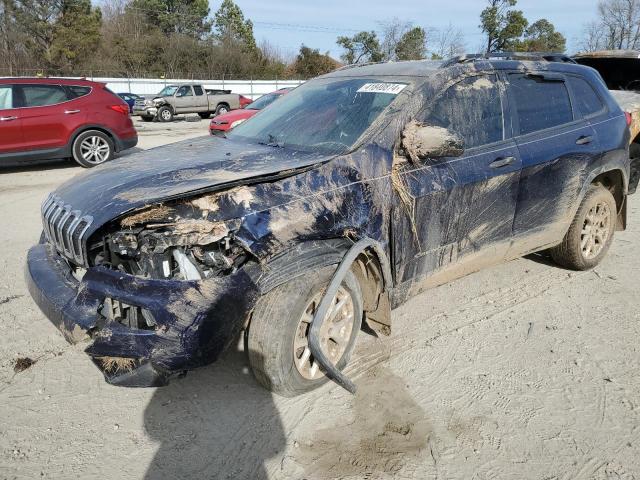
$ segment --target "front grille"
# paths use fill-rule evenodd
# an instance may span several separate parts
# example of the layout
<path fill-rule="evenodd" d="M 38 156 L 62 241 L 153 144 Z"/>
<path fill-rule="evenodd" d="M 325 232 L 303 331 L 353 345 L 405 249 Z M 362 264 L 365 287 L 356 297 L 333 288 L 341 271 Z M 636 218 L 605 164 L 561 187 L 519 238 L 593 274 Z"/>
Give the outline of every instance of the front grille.
<path fill-rule="evenodd" d="M 77 265 L 81 266 L 88 267 L 88 262 L 85 241 L 85 236 L 92 222 L 93 218 L 87 215 L 83 216 L 80 210 L 75 210 L 69 205 L 65 205 L 63 201 L 51 193 L 42 205 L 41 210 L 44 231 L 47 239 L 56 249 L 57 251 Z"/>

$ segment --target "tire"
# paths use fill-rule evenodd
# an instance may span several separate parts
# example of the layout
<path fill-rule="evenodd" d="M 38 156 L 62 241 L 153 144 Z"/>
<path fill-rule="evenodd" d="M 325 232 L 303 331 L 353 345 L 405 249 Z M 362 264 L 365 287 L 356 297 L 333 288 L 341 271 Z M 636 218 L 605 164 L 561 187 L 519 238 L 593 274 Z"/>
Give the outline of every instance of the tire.
<path fill-rule="evenodd" d="M 563 239 L 562 243 L 550 250 L 553 260 L 560 265 L 573 270 L 588 270 L 598 265 L 607 252 L 612 242 L 617 220 L 617 209 L 615 200 L 611 192 L 601 185 L 591 185 L 585 196 L 568 231 Z"/>
<path fill-rule="evenodd" d="M 225 104 L 219 104 L 216 109 L 215 113 L 216 117 L 217 115 L 221 115 L 229 112 L 231 110 L 230 109 L 229 105 Z"/>
<path fill-rule="evenodd" d="M 111 160 L 115 153 L 114 144 L 111 138 L 106 134 L 97 130 L 88 130 L 78 135 L 74 141 L 72 147 L 72 154 L 75 161 L 82 166 L 86 168 L 90 168 Z"/>
<path fill-rule="evenodd" d="M 277 287 L 260 298 L 255 307 L 246 337 L 246 345 L 250 364 L 256 380 L 267 389 L 282 396 L 291 397 L 305 393 L 317 388 L 327 382 L 328 378 L 317 368 L 313 374 L 313 358 L 299 344 L 305 336 L 301 333 L 309 331 L 310 322 L 303 322 L 303 317 L 312 319 L 304 313 L 314 312 L 325 289 L 328 285 L 335 271 L 335 265 L 317 271 L 309 272 Z M 343 318 L 342 322 L 337 323 L 341 328 L 334 332 L 336 337 L 343 333 L 342 347 L 334 341 L 328 340 L 334 350 L 334 358 L 339 358 L 336 364 L 339 369 L 343 369 L 349 361 L 362 320 L 363 312 L 361 290 L 355 275 L 349 271 L 342 284 L 336 298 L 349 299 L 331 320 Z M 351 319 L 346 315 L 353 307 Z M 302 374 L 300 368 L 305 371 L 306 377 Z M 351 323 L 351 330 L 346 326 Z"/>
<path fill-rule="evenodd" d="M 153 116 L 149 116 L 143 115 L 145 116 L 141 116 L 142 121 L 147 122 L 152 122 L 154 118 Z"/>
<path fill-rule="evenodd" d="M 162 122 L 169 122 L 173 121 L 174 117 L 174 115 L 172 109 L 168 106 L 163 106 L 158 109 L 157 114 L 158 119 Z"/>
<path fill-rule="evenodd" d="M 205 120 L 210 118 L 211 114 L 210 112 L 201 112 L 197 114 L 199 115 L 201 119 Z"/>

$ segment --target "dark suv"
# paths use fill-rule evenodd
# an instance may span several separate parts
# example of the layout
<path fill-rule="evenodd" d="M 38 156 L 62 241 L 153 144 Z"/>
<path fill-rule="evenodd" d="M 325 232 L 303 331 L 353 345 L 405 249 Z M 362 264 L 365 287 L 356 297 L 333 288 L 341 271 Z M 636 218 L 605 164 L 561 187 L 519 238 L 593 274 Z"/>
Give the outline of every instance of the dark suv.
<path fill-rule="evenodd" d="M 392 322 L 391 309 L 419 291 L 491 265 L 544 249 L 566 269 L 588 269 L 603 260 L 616 230 L 625 229 L 629 170 L 627 119 L 593 69 L 562 63 L 479 59 L 436 66 L 428 62 L 403 62 L 347 67 L 308 82 L 234 129 L 227 137 L 200 138 L 148 151 L 77 177 L 55 190 L 42 206 L 44 232 L 41 242 L 29 251 L 26 274 L 33 299 L 71 342 L 89 340 L 86 350 L 110 383 L 133 386 L 162 385 L 173 375 L 214 361 L 244 328 L 248 359 L 258 382 L 281 395 L 294 395 L 310 390 L 330 378 L 353 392 L 354 384 L 342 373 L 360 330 L 388 335 Z"/>
<path fill-rule="evenodd" d="M 122 99 L 107 89 L 105 84 L 84 80 L 52 78 L 0 78 L 0 166 L 14 166 L 30 161 L 71 158 L 84 167 L 91 167 L 112 159 L 115 153 L 137 145 L 137 133 L 129 116 L 129 107 Z"/>

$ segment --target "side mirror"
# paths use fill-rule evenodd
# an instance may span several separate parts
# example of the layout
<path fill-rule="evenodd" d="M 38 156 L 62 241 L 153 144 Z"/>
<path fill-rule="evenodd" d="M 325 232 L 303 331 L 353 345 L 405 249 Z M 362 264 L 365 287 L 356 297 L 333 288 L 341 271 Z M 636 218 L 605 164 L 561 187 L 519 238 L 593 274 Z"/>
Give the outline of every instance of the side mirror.
<path fill-rule="evenodd" d="M 448 157 L 460 157 L 464 152 L 464 147 L 462 139 L 455 133 L 445 128 L 436 126 L 426 125 L 412 120 L 405 128 L 402 133 L 402 145 L 412 161 L 427 159 L 434 159 Z"/>
<path fill-rule="evenodd" d="M 183 95 L 183 93 L 181 92 L 176 92 L 175 96 L 178 97 L 182 97 Z"/>

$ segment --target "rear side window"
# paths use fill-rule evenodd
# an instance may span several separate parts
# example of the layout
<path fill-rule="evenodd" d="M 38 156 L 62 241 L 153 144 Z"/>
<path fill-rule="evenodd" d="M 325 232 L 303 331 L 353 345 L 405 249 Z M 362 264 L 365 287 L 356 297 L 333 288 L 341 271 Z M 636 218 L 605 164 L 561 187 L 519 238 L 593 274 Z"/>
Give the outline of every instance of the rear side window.
<path fill-rule="evenodd" d="M 13 108 L 13 100 L 12 89 L 11 85 L 0 85 L 0 109 L 9 109 Z"/>
<path fill-rule="evenodd" d="M 25 107 L 34 107 L 52 105 L 64 102 L 68 100 L 66 92 L 64 88 L 58 85 L 21 85 Z"/>
<path fill-rule="evenodd" d="M 68 92 L 68 96 L 69 100 L 71 100 L 87 95 L 91 92 L 91 87 L 85 86 L 68 86 L 67 88 Z"/>
<path fill-rule="evenodd" d="M 569 94 L 564 81 L 550 81 L 542 78 L 520 74 L 509 74 L 511 92 L 515 101 L 515 107 L 518 117 L 520 129 L 520 134 L 526 134 L 572 122 L 573 116 Z"/>
<path fill-rule="evenodd" d="M 202 87 L 198 85 L 194 85 L 193 87 L 195 94 L 195 95 L 200 96 L 204 94 Z"/>
<path fill-rule="evenodd" d="M 579 77 L 569 76 L 568 78 L 568 82 L 573 93 L 577 109 L 584 118 L 604 110 L 605 106 L 601 99 L 590 84 L 585 80 Z"/>
<path fill-rule="evenodd" d="M 471 148 L 496 142 L 504 139 L 504 127 L 500 89 L 495 75 L 469 77 L 449 88 L 445 93 L 435 100 L 423 121 L 429 125 L 444 127 L 458 134 L 464 141 L 466 148 Z"/>

